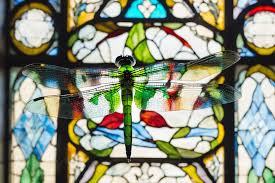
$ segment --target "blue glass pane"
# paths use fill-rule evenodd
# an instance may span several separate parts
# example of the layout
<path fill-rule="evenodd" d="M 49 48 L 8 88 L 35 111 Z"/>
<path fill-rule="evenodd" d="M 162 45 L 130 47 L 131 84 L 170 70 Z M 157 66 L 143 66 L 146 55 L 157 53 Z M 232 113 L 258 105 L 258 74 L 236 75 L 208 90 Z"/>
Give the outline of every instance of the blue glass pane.
<path fill-rule="evenodd" d="M 21 148 L 22 152 L 27 160 L 33 152 L 39 161 L 40 160 L 47 147 L 55 133 L 56 128 L 48 116 L 45 116 L 36 114 L 24 113 L 20 118 L 17 123 L 15 127 L 13 129 L 13 133 L 15 137 L 17 142 Z"/>
<path fill-rule="evenodd" d="M 156 0 L 135 0 L 130 6 L 128 10 L 125 15 L 126 18 L 165 18 L 167 17 L 167 13 L 165 9 L 162 4 L 161 4 Z"/>

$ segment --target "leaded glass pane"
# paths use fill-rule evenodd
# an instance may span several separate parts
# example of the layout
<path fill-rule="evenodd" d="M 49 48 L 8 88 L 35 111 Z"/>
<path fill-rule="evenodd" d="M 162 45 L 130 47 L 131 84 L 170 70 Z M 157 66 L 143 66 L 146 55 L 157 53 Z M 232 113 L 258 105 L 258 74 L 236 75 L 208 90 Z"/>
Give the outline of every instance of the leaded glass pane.
<path fill-rule="evenodd" d="M 275 84 L 274 80 L 275 78 L 274 67 L 268 67 L 261 65 L 254 65 L 250 67 L 246 66 L 241 66 L 237 67 L 236 87 L 240 89 L 243 94 L 242 98 L 236 103 L 235 114 L 236 112 L 235 126 L 236 148 L 236 182 L 265 182 L 267 183 L 275 181 L 274 175 L 275 171 L 274 161 L 275 153 L 274 155 L 275 123 L 274 115 L 275 117 Z"/>
<path fill-rule="evenodd" d="M 22 1 L 13 1 L 12 12 L 13 15 L 9 23 L 9 31 L 10 39 L 12 43 L 12 48 L 10 49 L 10 53 L 15 54 L 15 52 L 23 53 L 24 55 L 35 56 L 43 54 L 54 56 L 58 54 L 58 39 L 58 34 L 56 26 L 56 11 L 55 7 L 59 8 L 59 1 L 55 0 L 52 0 L 51 3 L 32 2 Z"/>
<path fill-rule="evenodd" d="M 57 120 L 58 119 L 31 113 L 25 110 L 25 105 L 28 100 L 47 93 L 58 94 L 60 90 L 54 89 L 50 89 L 43 86 L 35 84 L 32 80 L 26 78 L 21 75 L 17 75 L 19 69 L 13 68 L 10 76 L 12 79 L 10 84 L 11 88 L 10 88 L 12 96 L 11 101 L 12 110 L 11 113 L 11 126 L 12 130 L 11 143 L 11 149 L 10 162 L 11 160 L 10 178 L 11 182 L 28 182 L 32 180 L 35 181 L 55 182 L 56 166 L 56 138 Z"/>
<path fill-rule="evenodd" d="M 224 147 L 220 147 L 215 153 L 211 154 L 210 154 L 203 159 L 203 161 L 210 174 L 212 175 L 215 181 L 215 182 L 220 183 L 224 182 L 225 178 L 224 180 Z"/>
<path fill-rule="evenodd" d="M 151 0 L 137 0 L 132 2 L 124 1 L 111 1 L 107 3 L 100 1 L 93 5 L 94 9 L 89 12 L 92 16 L 87 16 L 87 8 L 91 3 L 88 4 L 81 1 L 75 4 L 71 2 L 68 10 L 69 14 L 68 20 L 69 24 L 68 31 L 71 32 L 68 43 L 69 49 L 67 53 L 67 57 L 71 62 L 94 63 L 108 63 L 113 62 L 117 56 L 122 54 L 133 55 L 137 61 L 144 63 L 152 63 L 166 59 L 181 60 L 193 60 L 210 54 L 222 50 L 223 46 L 223 38 L 218 30 L 223 30 L 224 26 L 224 1 L 220 0 L 216 2 L 178 1 L 165 1 L 165 3 Z M 83 7 L 80 13 L 75 14 L 76 9 L 71 7 Z M 206 22 L 197 21 L 200 16 Z M 85 19 L 79 14 L 85 15 Z M 72 32 L 71 31 L 74 27 L 76 30 Z M 133 20 L 140 20 L 138 23 Z M 173 47 L 168 45 L 173 44 Z"/>
<path fill-rule="evenodd" d="M 223 117 L 223 110 L 221 106 L 217 106 L 213 109 L 220 112 L 215 114 L 211 108 L 190 112 L 175 112 L 161 113 L 140 111 L 137 109 L 133 109 L 133 143 L 132 158 L 170 158 L 174 159 L 189 158 L 195 158 L 200 157 L 214 148 L 222 142 L 224 135 L 224 127 L 220 121 Z M 99 157 L 108 157 L 121 158 L 125 157 L 125 150 L 123 136 L 123 130 L 121 113 L 115 113 L 98 120 L 97 121 L 93 121 L 85 119 L 75 120 L 70 123 L 69 132 L 70 140 L 75 144 L 83 148 L 86 152 Z"/>
<path fill-rule="evenodd" d="M 254 57 L 257 55 L 261 55 L 266 56 L 274 54 L 275 43 L 274 40 L 275 31 L 274 27 L 275 10 L 274 5 L 262 4 L 256 2 L 251 0 L 245 1 L 239 0 L 234 10 L 234 15 L 237 20 L 239 24 L 237 31 L 236 46 L 240 53 L 244 57 Z"/>
<path fill-rule="evenodd" d="M 191 164 L 183 163 L 176 163 L 178 164 L 156 162 L 146 163 L 131 163 L 129 164 L 121 162 L 122 163 L 114 163 L 106 161 L 102 162 L 96 161 L 92 161 L 88 167 L 84 170 L 84 174 L 83 178 L 78 178 L 78 181 L 83 182 L 98 182 L 102 183 L 117 182 L 125 183 L 130 182 L 154 182 L 165 183 L 169 182 L 173 183 L 182 182 L 190 183 L 194 182 L 201 182 L 210 183 L 211 180 L 206 173 L 202 167 L 202 166 L 197 163 L 189 163 Z"/>
<path fill-rule="evenodd" d="M 270 65 L 274 51 L 274 0 L 196 0 L 91 0 L 70 0 L 66 1 L 54 0 L 9 0 L 9 21 L 7 25 L 10 40 L 8 44 L 8 67 L 13 68 L 10 72 L 10 108 L 11 112 L 10 121 L 11 132 L 9 176 L 11 182 L 66 182 L 59 180 L 65 179 L 69 182 L 143 182 L 229 182 L 233 177 L 233 170 L 229 168 L 234 165 L 231 154 L 227 154 L 231 148 L 226 139 L 227 132 L 232 127 L 231 114 L 220 105 L 197 111 L 158 112 L 140 110 L 137 106 L 133 105 L 133 134 L 132 163 L 126 163 L 123 133 L 122 104 L 115 113 L 92 120 L 80 115 L 80 111 L 72 107 L 70 115 L 79 117 L 74 120 L 58 120 L 52 117 L 34 114 L 26 111 L 26 102 L 35 97 L 52 94 L 59 94 L 64 91 L 47 87 L 61 82 L 64 77 L 60 74 L 58 79 L 43 77 L 41 82 L 35 83 L 19 74 L 17 68 L 21 62 L 44 62 L 72 67 L 72 63 L 86 69 L 93 69 L 94 65 L 106 68 L 108 63 L 113 63 L 118 55 L 131 55 L 136 59 L 138 64 L 148 64 L 168 60 L 179 62 L 194 60 L 222 50 L 231 48 L 232 42 L 243 58 L 242 63 L 234 68 L 236 74 L 235 85 L 244 94 L 236 104 L 235 113 L 235 182 L 258 182 L 273 183 L 275 175 L 274 118 L 275 111 L 274 90 L 274 67 Z M 46 101 L 44 114 L 53 114 L 62 109 L 58 101 L 53 105 Z M 96 112 L 107 114 L 110 108 L 105 97 L 97 99 L 102 105 Z M 266 65 L 244 65 L 253 60 L 257 62 L 267 61 Z M 163 102 L 151 99 L 150 105 Z M 76 90 L 70 85 L 66 85 L 66 90 Z M 100 78 L 94 81 L 93 86 L 101 82 Z M 223 83 L 225 79 L 221 77 L 216 82 Z M 194 95 L 186 95 L 187 101 Z M 258 56 L 266 56 L 261 60 Z M 76 78 L 82 81 L 86 78 Z M 225 23 L 225 19 L 231 21 Z M 61 160 L 56 161 L 60 156 Z"/>

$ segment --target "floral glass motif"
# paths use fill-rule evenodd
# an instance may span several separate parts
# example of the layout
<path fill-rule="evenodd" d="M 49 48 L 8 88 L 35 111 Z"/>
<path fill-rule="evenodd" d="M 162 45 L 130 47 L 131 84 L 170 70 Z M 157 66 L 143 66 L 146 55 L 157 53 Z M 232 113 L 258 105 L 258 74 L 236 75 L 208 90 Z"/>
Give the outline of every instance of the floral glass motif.
<path fill-rule="evenodd" d="M 58 90 L 46 88 L 41 85 L 37 85 L 31 80 L 19 75 L 16 77 L 18 69 L 13 68 L 11 74 L 11 81 L 12 101 L 11 103 L 12 107 L 11 126 L 12 130 L 11 153 L 10 157 L 11 163 L 10 167 L 11 179 L 12 182 L 55 182 L 56 152 L 56 137 L 57 119 L 46 116 L 34 114 L 25 111 L 25 105 L 28 100 L 49 92 L 53 94 L 59 94 Z"/>
<path fill-rule="evenodd" d="M 275 48 L 275 44 L 274 40 L 275 32 L 274 26 L 275 10 L 274 5 L 261 4 L 260 1 L 258 2 L 255 0 L 239 0 L 234 10 L 234 18 L 239 22 L 239 28 L 238 33 L 236 39 L 236 46 L 242 56 L 253 57 L 257 55 L 261 55 L 266 56 L 274 54 Z"/>
<path fill-rule="evenodd" d="M 246 182 L 250 183 L 255 182 L 263 182 L 270 183 L 275 181 L 275 175 L 274 177 L 275 167 L 274 161 L 275 153 L 275 145 L 274 147 L 275 132 L 275 73 L 272 67 L 267 67 L 260 65 L 255 65 L 248 68 L 244 66 L 237 67 L 238 75 L 236 86 L 241 92 L 246 93 L 237 103 L 236 108 L 235 134 L 236 140 L 236 181 L 239 182 Z"/>
<path fill-rule="evenodd" d="M 70 0 L 72 1 L 68 1 L 68 19 L 67 30 L 70 31 L 75 27 L 81 26 L 81 25 L 90 20 L 94 19 L 95 14 L 99 9 L 103 2 L 103 0 L 96 1 L 92 1 L 80 0 L 81 1 L 75 0 Z"/>
<path fill-rule="evenodd" d="M 157 162 L 145 163 L 114 163 L 106 161 L 104 162 L 94 161 L 86 168 L 87 170 L 82 178 L 78 178 L 77 180 L 82 183 L 87 182 L 97 182 L 101 183 L 116 182 L 124 183 L 137 182 L 154 182 L 165 183 L 170 182 L 181 183 L 179 182 L 190 183 L 194 182 L 203 183 L 208 183 L 213 182 L 208 176 L 202 166 L 197 163 L 189 163 L 191 164 L 183 163 L 174 164 L 170 163 L 161 163 Z"/>
<path fill-rule="evenodd" d="M 160 114 L 153 112 L 141 112 L 136 109 L 133 110 L 136 115 L 132 117 L 136 118 L 133 124 L 133 143 L 132 158 L 170 158 L 174 159 L 189 158 L 195 158 L 199 157 L 213 149 L 222 142 L 224 135 L 224 126 L 213 118 L 213 109 L 208 109 L 190 112 L 175 112 Z M 122 113 L 114 113 L 97 122 L 85 119 L 77 120 L 72 121 L 69 127 L 69 135 L 71 140 L 75 145 L 79 145 L 83 150 L 92 155 L 100 157 L 117 157 L 121 158 L 125 157 L 124 146 L 122 120 Z M 214 110 L 221 112 L 224 110 L 219 106 Z M 185 116 L 184 118 L 180 118 L 180 116 Z M 217 116 L 222 119 L 223 116 Z"/>
<path fill-rule="evenodd" d="M 211 25 L 216 27 L 216 28 L 220 30 L 224 30 L 224 24 L 225 2 L 224 0 L 189 0 L 189 2 L 193 4 L 193 6 L 203 19 L 205 21 Z"/>
<path fill-rule="evenodd" d="M 75 147 L 70 143 L 68 144 L 69 160 L 69 171 L 70 169 L 69 183 L 77 180 L 81 182 L 96 181 L 105 183 L 114 181 L 125 182 L 133 182 L 133 180 L 137 181 L 166 182 L 166 181 L 179 182 L 212 182 L 211 180 L 205 172 L 205 169 L 200 164 L 196 163 L 189 164 L 185 163 L 180 163 L 176 165 L 168 163 L 159 163 L 155 162 L 149 163 L 132 163 L 128 164 L 123 162 L 121 163 L 113 164 L 110 162 L 101 162 L 100 165 L 98 161 L 94 160 L 88 163 L 87 164 L 88 156 L 84 152 L 80 150 L 77 152 Z M 223 173 L 224 169 L 223 165 L 224 161 L 224 153 L 223 146 L 216 151 L 216 154 L 210 154 L 203 158 L 204 165 L 206 166 L 206 170 L 213 176 L 213 180 L 217 182 L 224 182 L 224 175 Z"/>
<path fill-rule="evenodd" d="M 69 48 L 66 55 L 71 62 L 96 63 L 108 63 L 113 62 L 118 55 L 125 54 L 134 56 L 138 62 L 151 63 L 165 59 L 182 60 L 188 60 L 200 58 L 215 52 L 222 50 L 223 38 L 219 31 L 224 29 L 224 0 L 199 2 L 200 1 L 178 1 L 168 0 L 164 2 L 155 0 L 137 0 L 129 2 L 120 0 L 122 1 L 108 1 L 110 2 L 97 1 L 93 6 L 88 3 L 80 1 L 75 2 L 71 1 L 68 9 L 69 17 L 68 17 L 70 37 L 67 43 Z M 87 13 L 87 8 L 89 5 L 95 7 Z M 202 17 L 202 22 L 196 21 L 199 17 Z M 138 19 L 140 23 L 133 21 Z M 170 44 L 174 45 L 172 49 Z M 158 22 L 160 19 L 162 23 Z"/>
<path fill-rule="evenodd" d="M 167 13 L 165 9 L 161 3 L 156 0 L 134 0 L 126 12 L 125 17 L 128 18 L 156 18 L 160 19 L 165 18 L 167 17 Z"/>
<path fill-rule="evenodd" d="M 58 54 L 57 41 L 57 34 L 55 24 L 55 20 L 54 16 L 56 12 L 52 5 L 57 6 L 60 1 L 51 1 L 55 4 L 48 4 L 37 2 L 14 1 L 14 6 L 13 13 L 13 17 L 10 22 L 10 38 L 14 48 L 10 50 L 14 55 L 14 49 L 26 55 L 34 56 L 35 55 L 39 55 L 44 53 L 48 55 L 53 56 Z"/>
<path fill-rule="evenodd" d="M 122 28 L 111 22 L 107 22 L 105 23 L 100 23 L 93 25 L 87 25 L 82 28 L 70 38 L 68 47 L 72 47 L 68 54 L 72 61 L 82 60 L 85 63 L 107 63 L 114 62 L 115 58 L 121 54 L 132 55 L 135 57 L 137 61 L 145 63 L 152 63 L 166 59 L 182 60 L 186 59 L 193 60 L 206 56 L 210 53 L 221 51 L 223 39 L 219 34 L 215 34 L 210 30 L 203 26 L 192 23 L 188 23 L 184 24 L 180 23 L 174 24 L 165 24 L 158 26 L 145 26 L 141 23 L 131 24 L 127 27 Z M 185 35 L 188 35 L 187 39 L 181 38 Z M 214 41 L 215 38 L 220 41 Z M 173 47 L 169 46 L 173 43 Z M 198 45 L 202 45 L 199 48 Z"/>
<path fill-rule="evenodd" d="M 182 162 L 186 159 L 192 159 L 196 162 L 195 158 L 204 158 L 203 165 L 201 162 L 193 163 L 204 168 L 211 173 L 210 180 L 223 181 L 223 159 L 224 153 L 222 147 L 215 153 L 206 155 L 210 150 L 214 151 L 222 143 L 224 136 L 224 127 L 221 122 L 224 116 L 223 108 L 219 105 L 212 108 L 194 111 L 177 111 L 165 113 L 158 113 L 151 111 L 140 111 L 137 107 L 133 107 L 133 137 L 132 158 L 177 159 Z M 96 160 L 92 160 L 88 157 L 94 157 L 91 159 L 103 158 L 125 158 L 125 149 L 123 137 L 123 125 L 121 109 L 114 113 L 101 118 L 92 119 L 82 119 L 72 120 L 68 126 L 68 130 L 70 142 L 68 144 L 68 152 L 69 176 L 71 181 L 75 180 L 79 181 L 83 179 L 84 182 L 90 180 L 99 180 L 103 175 L 104 171 L 98 175 L 93 175 L 91 172 L 94 168 Z M 190 180 L 196 180 L 201 178 L 195 174 L 195 167 L 190 165 Z M 217 80 L 218 83 L 223 83 L 225 78 L 222 77 Z M 160 179 L 167 181 L 164 174 Z M 117 180 L 126 179 L 122 177 Z M 179 178 L 174 176 L 173 180 Z M 100 99 L 100 103 L 105 101 Z M 145 177 L 144 180 L 150 180 Z M 206 182 L 202 180 L 198 182 Z M 104 179 L 101 181 L 108 181 Z M 108 178 L 109 181 L 113 180 Z"/>

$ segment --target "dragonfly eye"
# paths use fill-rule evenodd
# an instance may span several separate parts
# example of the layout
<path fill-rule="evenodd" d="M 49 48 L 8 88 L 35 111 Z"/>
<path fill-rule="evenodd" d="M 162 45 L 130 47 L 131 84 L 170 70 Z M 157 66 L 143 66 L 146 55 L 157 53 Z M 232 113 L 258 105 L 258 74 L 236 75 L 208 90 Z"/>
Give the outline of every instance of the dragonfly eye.
<path fill-rule="evenodd" d="M 131 56 L 127 55 L 128 56 L 124 56 L 120 55 L 122 56 L 118 56 L 115 61 L 115 65 L 118 67 L 125 65 L 129 65 L 134 66 L 136 63 L 135 59 Z"/>

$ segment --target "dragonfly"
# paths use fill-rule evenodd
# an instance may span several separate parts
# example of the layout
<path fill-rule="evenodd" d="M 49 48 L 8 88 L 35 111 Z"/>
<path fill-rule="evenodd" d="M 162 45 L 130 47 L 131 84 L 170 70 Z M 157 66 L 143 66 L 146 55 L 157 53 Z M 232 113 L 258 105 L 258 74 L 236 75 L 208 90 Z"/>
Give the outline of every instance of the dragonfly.
<path fill-rule="evenodd" d="M 22 74 L 37 83 L 52 88 L 59 88 L 62 92 L 58 95 L 48 95 L 32 99 L 26 104 L 26 108 L 29 112 L 61 118 L 68 119 L 79 118 L 79 115 L 73 115 L 73 111 L 76 111 L 84 117 L 92 119 L 93 118 L 103 117 L 116 111 L 122 104 L 123 116 L 124 140 L 127 159 L 130 163 L 132 143 L 132 107 L 133 103 L 141 110 L 163 112 L 183 110 L 197 110 L 212 107 L 212 106 L 230 103 L 240 98 L 240 92 L 229 85 L 215 83 L 210 81 L 220 74 L 223 70 L 231 66 L 241 59 L 239 54 L 233 51 L 226 50 L 195 60 L 184 63 L 176 62 L 164 61 L 145 66 L 135 67 L 136 62 L 134 58 L 130 56 L 118 56 L 115 61 L 116 68 L 100 68 L 71 69 L 54 65 L 40 64 L 36 63 L 25 66 L 22 70 Z M 45 101 L 51 105 L 59 106 L 58 111 L 48 113 Z"/>

